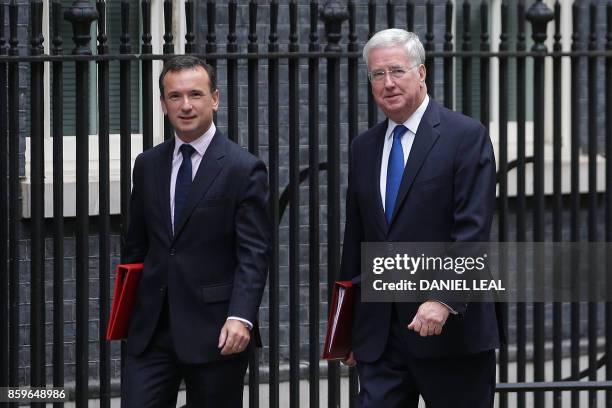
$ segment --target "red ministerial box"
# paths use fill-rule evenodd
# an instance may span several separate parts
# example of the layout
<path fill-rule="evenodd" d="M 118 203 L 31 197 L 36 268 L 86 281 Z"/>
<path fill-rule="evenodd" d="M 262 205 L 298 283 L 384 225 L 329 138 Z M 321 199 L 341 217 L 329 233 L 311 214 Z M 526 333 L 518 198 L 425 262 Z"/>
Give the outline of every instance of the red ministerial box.
<path fill-rule="evenodd" d="M 137 293 L 138 284 L 143 267 L 142 263 L 136 264 L 121 264 L 117 266 L 115 286 L 111 312 L 108 324 L 106 335 L 106 340 L 119 340 L 127 338 L 127 334 L 129 325 L 129 321 L 132 311 Z"/>
<path fill-rule="evenodd" d="M 351 281 L 338 281 L 334 284 L 329 312 L 328 322 L 322 358 L 328 360 L 343 360 L 347 358 L 351 349 L 351 337 L 354 309 L 354 288 Z"/>

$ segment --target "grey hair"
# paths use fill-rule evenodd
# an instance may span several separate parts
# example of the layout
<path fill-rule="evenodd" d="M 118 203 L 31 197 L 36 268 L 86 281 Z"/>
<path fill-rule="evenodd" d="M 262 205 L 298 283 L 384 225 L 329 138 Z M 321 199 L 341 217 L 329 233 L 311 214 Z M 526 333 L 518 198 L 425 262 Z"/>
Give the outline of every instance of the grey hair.
<path fill-rule="evenodd" d="M 368 64 L 368 58 L 370 50 L 377 48 L 388 48 L 398 46 L 403 47 L 412 64 L 425 64 L 425 50 L 418 36 L 414 33 L 401 29 L 391 28 L 389 29 L 382 30 L 373 35 L 365 45 L 363 49 L 363 58 L 367 66 Z"/>

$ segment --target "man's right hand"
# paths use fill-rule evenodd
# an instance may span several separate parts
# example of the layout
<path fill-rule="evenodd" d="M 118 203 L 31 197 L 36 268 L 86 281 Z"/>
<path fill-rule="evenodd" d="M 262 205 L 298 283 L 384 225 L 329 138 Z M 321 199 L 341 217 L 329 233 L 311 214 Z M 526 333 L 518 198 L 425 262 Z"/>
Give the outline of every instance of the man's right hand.
<path fill-rule="evenodd" d="M 354 358 L 353 352 L 351 351 L 346 359 L 342 361 L 343 364 L 349 367 L 353 367 L 356 365 L 356 361 Z"/>

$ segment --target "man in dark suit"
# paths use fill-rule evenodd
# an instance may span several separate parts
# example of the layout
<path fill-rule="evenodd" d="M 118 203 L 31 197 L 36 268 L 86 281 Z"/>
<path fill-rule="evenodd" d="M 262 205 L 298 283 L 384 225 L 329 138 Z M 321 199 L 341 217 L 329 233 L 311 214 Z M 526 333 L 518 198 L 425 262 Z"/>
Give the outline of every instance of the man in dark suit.
<path fill-rule="evenodd" d="M 361 242 L 480 242 L 488 240 L 495 199 L 495 166 L 493 149 L 486 130 L 479 122 L 442 107 L 427 95 L 424 48 L 416 35 L 400 29 L 388 29 L 375 34 L 366 44 L 363 53 L 374 99 L 388 118 L 355 138 L 351 146 L 345 232 L 340 279 L 360 282 Z M 351 354 L 345 363 L 352 365 L 356 363 L 360 381 L 359 403 L 362 408 L 417 407 L 419 394 L 429 407 L 493 407 L 495 375 L 495 349 L 499 343 L 498 326 L 494 304 L 488 303 L 462 303 L 434 297 L 422 303 L 362 303 L 359 296 L 356 300 Z"/>
<path fill-rule="evenodd" d="M 250 349 L 257 332 L 257 314 L 265 284 L 270 235 L 267 172 L 262 162 L 228 139 L 214 126 L 213 117 L 219 106 L 219 93 L 212 68 L 196 57 L 178 56 L 166 62 L 159 80 L 162 108 L 176 131 L 174 137 L 138 156 L 134 165 L 129 227 L 125 243 L 124 263 L 145 262 L 127 338 L 127 359 L 122 380 L 122 408 L 174 407 L 180 382 L 185 380 L 188 407 L 241 407 L 243 384 Z"/>

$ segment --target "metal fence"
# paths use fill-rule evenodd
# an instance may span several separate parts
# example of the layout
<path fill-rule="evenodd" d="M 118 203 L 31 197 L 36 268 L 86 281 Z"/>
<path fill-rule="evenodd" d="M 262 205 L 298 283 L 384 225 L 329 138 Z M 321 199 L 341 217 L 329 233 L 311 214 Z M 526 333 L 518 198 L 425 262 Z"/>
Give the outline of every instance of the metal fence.
<path fill-rule="evenodd" d="M 121 1 L 121 33 L 107 32 L 106 2 L 77 1 L 64 10 L 58 0 L 50 3 L 50 19 L 53 23 L 51 55 L 44 54 L 43 2 L 34 0 L 27 5 L 0 3 L 0 22 L 9 21 L 0 34 L 0 386 L 19 385 L 20 305 L 20 260 L 24 255 L 19 241 L 29 239 L 29 382 L 30 386 L 64 386 L 64 224 L 63 90 L 62 71 L 69 66 L 76 68 L 76 185 L 76 288 L 75 405 L 87 406 L 90 395 L 90 229 L 89 196 L 90 64 L 97 64 L 97 91 L 99 171 L 99 209 L 96 221 L 99 240 L 99 340 L 94 343 L 99 351 L 99 406 L 111 406 L 110 345 L 103 339 L 109 308 L 111 258 L 110 253 L 109 65 L 120 65 L 120 227 L 125 232 L 131 180 L 132 105 L 130 95 L 134 71 L 141 75 L 142 149 L 152 147 L 154 130 L 153 64 L 175 52 L 171 0 L 162 2 L 165 26 L 163 55 L 153 54 L 151 26 L 151 1 L 142 0 L 140 10 L 130 10 L 129 1 Z M 429 93 L 451 108 L 460 105 L 463 113 L 476 115 L 496 136 L 498 171 L 498 203 L 496 241 L 582 240 L 612 240 L 612 2 L 573 3 L 571 28 L 562 26 L 560 1 L 551 9 L 542 2 L 499 2 L 499 39 L 491 38 L 489 2 L 444 2 L 444 41 L 440 52 L 434 16 L 441 11 L 434 1 L 385 3 L 387 26 L 394 26 L 400 12 L 408 30 L 414 30 L 415 16 L 424 16 Z M 319 378 L 327 377 L 328 406 L 334 407 L 347 397 L 352 407 L 358 386 L 355 371 L 350 371 L 349 395 L 340 395 L 340 367 L 335 362 L 320 370 L 320 320 L 326 309 L 318 287 L 322 277 L 333 283 L 341 253 L 343 162 L 341 146 L 380 119 L 372 97 L 363 98 L 365 71 L 359 52 L 366 39 L 357 36 L 358 11 L 366 11 L 370 36 L 378 29 L 376 1 L 358 7 L 354 1 L 309 2 L 308 51 L 298 44 L 298 2 L 288 2 L 289 30 L 287 51 L 280 52 L 277 1 L 248 3 L 248 45 L 240 52 L 236 31 L 238 2 L 227 2 L 228 38 L 225 51 L 217 45 L 215 15 L 220 5 L 206 1 L 207 34 L 203 57 L 214 65 L 224 62 L 227 76 L 227 133 L 237 140 L 240 123 L 248 123 L 246 147 L 256 155 L 264 145 L 269 169 L 274 230 L 268 287 L 267 367 L 260 367 L 259 355 L 252 356 L 249 369 L 249 407 L 259 406 L 260 370 L 267 373 L 270 407 L 279 407 L 280 362 L 279 347 L 280 245 L 288 244 L 289 358 L 290 407 L 300 405 L 300 322 L 306 318 L 300 311 L 300 244 L 308 244 L 308 373 L 310 406 L 319 406 Z M 588 391 L 588 407 L 605 400 L 605 407 L 612 407 L 612 304 L 506 304 L 505 310 L 512 335 L 498 355 L 500 407 L 510 406 L 510 396 L 516 396 L 516 406 L 546 406 L 545 392 L 552 393 L 552 406 L 561 407 L 564 391 L 571 391 L 571 407 L 581 406 L 580 391 Z M 20 148 L 23 136 L 18 113 L 24 108 L 30 115 L 29 219 L 22 218 L 21 196 L 23 176 Z M 288 158 L 281 157 L 279 146 L 279 93 L 288 93 Z M 194 53 L 199 48 L 194 30 L 196 3 L 185 0 L 185 53 Z M 307 141 L 300 140 L 300 124 L 304 121 L 300 98 L 301 64 L 307 64 Z M 45 162 L 45 92 L 52 106 L 52 162 Z M 260 138 L 260 77 L 267 77 L 267 141 Z M 129 13 L 140 13 L 143 40 L 137 53 L 130 47 Z M 300 236 L 300 187 L 308 182 L 308 240 Z M 29 12 L 29 55 L 20 55 L 19 13 Z M 45 223 L 45 164 L 52 166 L 52 222 Z M 66 51 L 58 28 L 63 17 L 72 23 L 75 48 Z M 45 238 L 52 236 L 52 279 L 45 279 Z M 268 17 L 269 36 L 265 39 L 257 38 L 258 12 L 263 9 Z M 239 81 L 248 84 L 248 108 L 246 114 L 238 109 Z M 284 243 L 277 228 L 287 207 L 290 233 Z M 29 74 L 29 107 L 24 105 L 19 76 Z M 472 8 L 479 9 L 481 26 L 477 42 L 473 39 Z M 46 327 L 52 322 L 52 361 L 46 361 Z M 605 41 L 597 27 L 598 10 L 606 10 Z M 119 54 L 109 53 L 108 37 L 120 35 Z M 288 162 L 288 184 L 280 185 L 280 161 Z M 577 26 L 586 18 L 590 24 L 586 43 Z M 94 23 L 97 29 L 97 53 L 92 53 L 90 32 Z M 326 242 L 326 270 L 320 266 L 321 244 Z M 319 173 L 325 174 L 326 198 L 320 195 Z M 52 319 L 45 311 L 45 301 L 53 297 Z M 569 145 L 562 139 L 565 123 L 570 123 Z M 247 61 L 246 77 L 240 77 L 239 61 Z M 571 34 L 571 50 L 563 49 L 562 40 Z M 307 160 L 300 157 L 300 144 L 307 143 Z M 52 384 L 47 384 L 46 366 L 52 364 Z M 45 68 L 51 67 L 51 86 L 46 85 Z M 525 23 L 531 24 L 532 42 L 528 42 Z M 564 375 L 564 359 L 569 358 L 570 375 Z M 321 88 L 325 91 L 323 116 L 320 111 Z M 286 74 L 288 87 L 282 88 L 279 77 Z M 326 159 L 320 156 L 320 146 L 327 146 Z M 546 363 L 552 364 L 552 376 L 545 374 Z M 464 28 L 462 33 L 453 28 L 454 20 Z M 581 90 L 582 74 L 586 79 L 586 93 Z M 607 287 L 612 291 L 612 277 L 608 273 Z M 515 25 L 509 26 L 510 15 L 516 15 Z M 318 221 L 327 214 L 324 230 Z M 324 25 L 324 39 L 320 39 L 319 26 Z M 492 121 L 491 106 L 498 106 Z M 165 137 L 172 133 L 166 124 Z"/>

